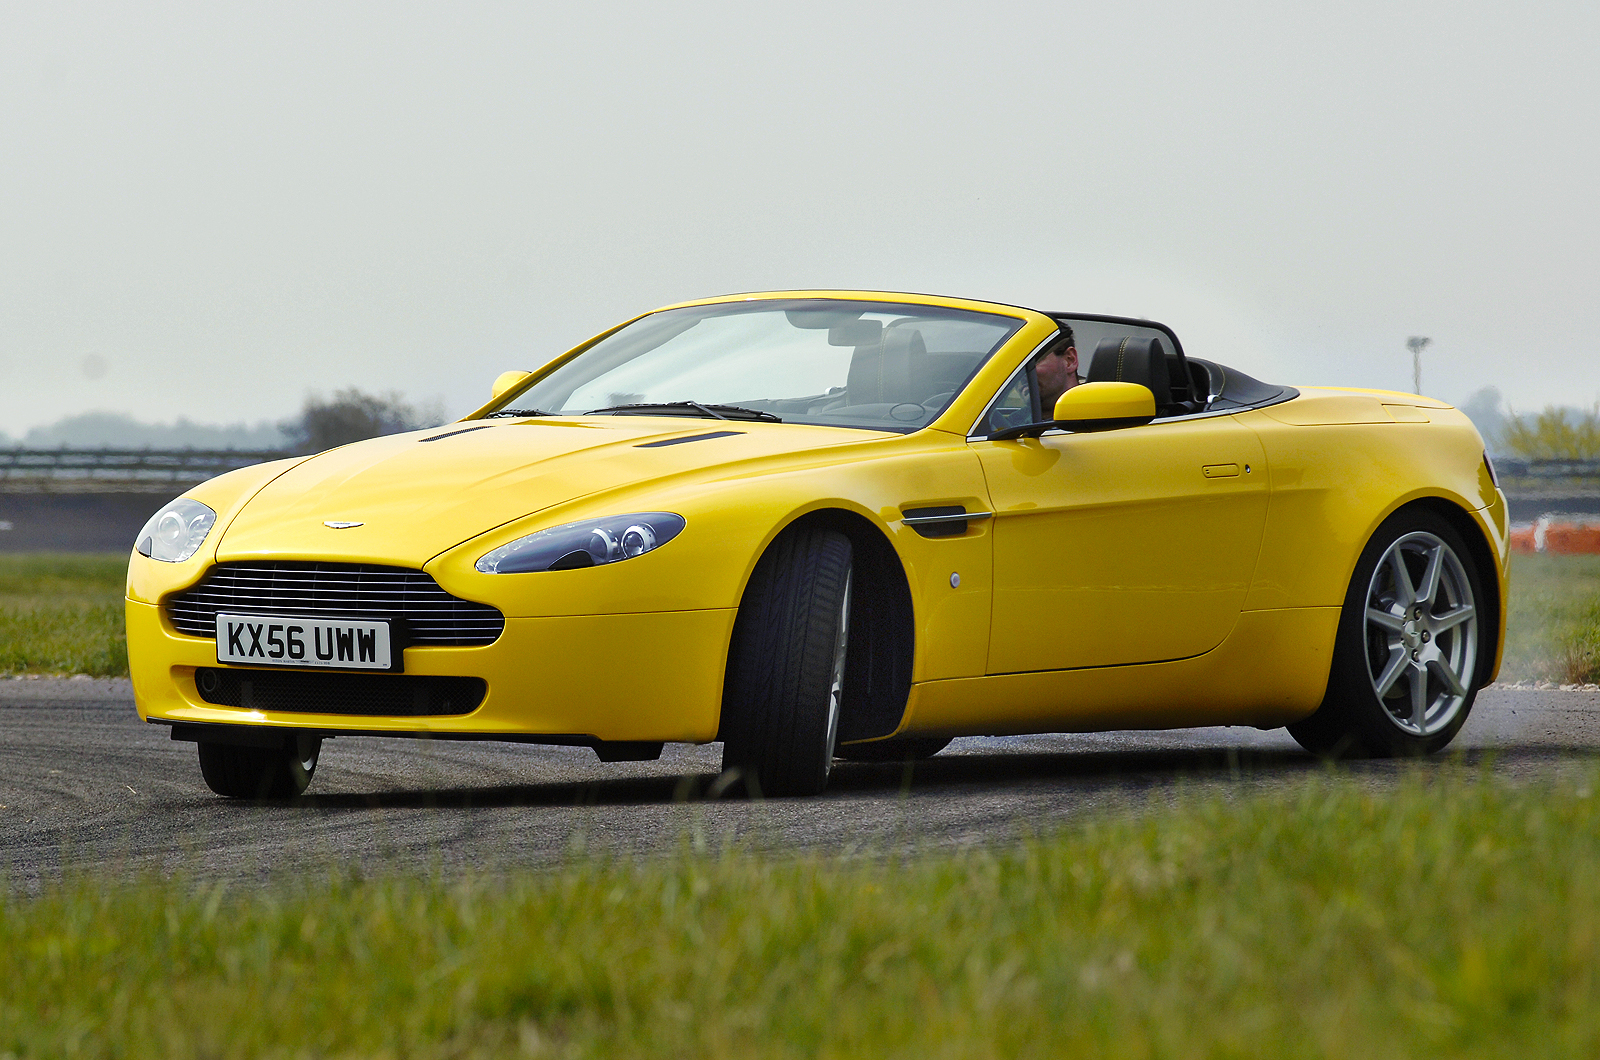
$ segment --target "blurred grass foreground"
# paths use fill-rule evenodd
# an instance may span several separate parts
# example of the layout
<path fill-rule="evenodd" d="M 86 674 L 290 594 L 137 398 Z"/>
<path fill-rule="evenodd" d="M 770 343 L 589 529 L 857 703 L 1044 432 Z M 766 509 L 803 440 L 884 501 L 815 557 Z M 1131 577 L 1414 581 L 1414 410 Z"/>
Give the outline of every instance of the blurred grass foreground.
<path fill-rule="evenodd" d="M 99 868 L 28 898 L 0 895 L 0 1055 L 106 1057 L 964 1057 L 1593 1057 L 1600 1054 L 1600 769 L 1577 765 L 1558 779 L 1529 783 L 1449 765 L 1413 767 L 1395 788 L 1333 773 L 1269 794 L 1179 795 L 1146 811 L 1086 818 L 1053 835 L 995 849 L 894 856 L 763 858 L 746 852 L 704 853 L 686 839 L 679 855 L 645 862 L 577 857 L 554 871 L 503 870 L 467 880 L 363 878 L 333 867 L 326 878 L 247 886 L 151 877 L 123 881 Z"/>
<path fill-rule="evenodd" d="M 122 603 L 126 555 L 0 554 L 0 674 L 88 674 L 94 676 L 127 676 Z M 1515 556 L 1506 653 L 1500 680 L 1569 683 L 1600 683 L 1600 556 L 1541 555 Z"/>

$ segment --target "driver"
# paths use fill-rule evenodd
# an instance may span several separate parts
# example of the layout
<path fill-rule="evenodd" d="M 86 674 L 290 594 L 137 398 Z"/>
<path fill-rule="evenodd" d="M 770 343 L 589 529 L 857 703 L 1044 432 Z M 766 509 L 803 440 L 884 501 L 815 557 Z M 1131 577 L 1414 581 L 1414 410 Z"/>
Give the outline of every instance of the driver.
<path fill-rule="evenodd" d="M 1041 413 L 1044 420 L 1052 419 L 1056 402 L 1066 391 L 1082 382 L 1078 374 L 1078 358 L 1073 331 L 1069 325 L 1060 323 L 1061 336 L 1035 364 L 1035 373 L 1039 388 Z"/>

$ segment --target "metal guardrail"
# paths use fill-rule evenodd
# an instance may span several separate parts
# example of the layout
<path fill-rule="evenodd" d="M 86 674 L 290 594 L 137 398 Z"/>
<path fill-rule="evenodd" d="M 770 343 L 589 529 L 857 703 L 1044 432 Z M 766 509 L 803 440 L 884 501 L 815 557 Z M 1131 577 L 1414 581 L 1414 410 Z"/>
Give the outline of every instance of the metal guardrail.
<path fill-rule="evenodd" d="M 1600 479 L 1600 460 L 1576 460 L 1554 459 L 1527 460 L 1512 458 L 1495 458 L 1495 467 L 1498 474 L 1505 478 L 1552 479 L 1579 478 Z"/>
<path fill-rule="evenodd" d="M 175 484 L 187 486 L 242 467 L 296 455 L 282 450 L 122 449 L 36 449 L 0 447 L 0 492 L 162 492 Z M 1600 460 L 1526 460 L 1498 457 L 1494 462 L 1501 479 L 1532 481 L 1581 479 L 1600 484 Z"/>
<path fill-rule="evenodd" d="M 54 493 L 59 492 L 172 492 L 174 486 L 183 488 L 238 468 L 295 455 L 286 451 L 272 450 L 126 449 L 52 449 L 4 448 L 0 450 L 0 492 Z"/>

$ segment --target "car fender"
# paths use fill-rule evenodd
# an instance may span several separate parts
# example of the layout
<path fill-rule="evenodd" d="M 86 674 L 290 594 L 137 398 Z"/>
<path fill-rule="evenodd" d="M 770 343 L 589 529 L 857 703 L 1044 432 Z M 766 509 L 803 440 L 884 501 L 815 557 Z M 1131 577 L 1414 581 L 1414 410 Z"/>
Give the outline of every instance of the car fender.
<path fill-rule="evenodd" d="M 1344 423 L 1296 423 L 1261 412 L 1240 413 L 1238 419 L 1258 432 L 1266 452 L 1271 490 L 1266 531 L 1245 611 L 1341 605 L 1362 549 L 1383 521 L 1405 506 L 1420 503 L 1442 505 L 1460 529 L 1473 529 L 1492 568 L 1482 572 L 1492 582 L 1498 616 L 1494 671 L 1503 645 L 1509 557 L 1505 504 L 1484 463 L 1482 440 L 1469 420 L 1456 409 L 1429 405 L 1424 411 L 1427 421 Z"/>
<path fill-rule="evenodd" d="M 232 521 L 252 498 L 271 482 L 307 458 L 297 457 L 252 465 L 225 473 L 200 484 L 180 495 L 206 505 L 216 512 L 216 521 L 203 544 L 191 558 L 178 564 L 153 560 L 135 551 L 131 551 L 125 594 L 128 600 L 143 603 L 157 603 L 163 595 L 182 590 L 195 583 L 213 563 L 218 545 Z"/>
<path fill-rule="evenodd" d="M 873 443 L 868 460 L 852 445 L 802 461 L 772 458 L 708 470 L 707 474 L 631 485 L 591 495 L 482 534 L 436 557 L 424 567 L 449 593 L 498 607 L 510 618 L 736 608 L 760 558 L 782 532 L 797 521 L 824 511 L 849 512 L 883 534 L 901 563 L 910 589 L 918 644 L 918 673 L 981 673 L 986 646 L 991 569 L 988 521 L 976 517 L 961 535 L 929 539 L 901 522 L 905 508 L 959 505 L 978 514 L 992 510 L 979 463 L 962 440 L 940 432 L 926 431 Z M 651 553 L 618 563 L 575 570 L 489 575 L 475 569 L 479 556 L 527 533 L 572 522 L 636 511 L 673 511 L 686 519 L 683 533 Z"/>

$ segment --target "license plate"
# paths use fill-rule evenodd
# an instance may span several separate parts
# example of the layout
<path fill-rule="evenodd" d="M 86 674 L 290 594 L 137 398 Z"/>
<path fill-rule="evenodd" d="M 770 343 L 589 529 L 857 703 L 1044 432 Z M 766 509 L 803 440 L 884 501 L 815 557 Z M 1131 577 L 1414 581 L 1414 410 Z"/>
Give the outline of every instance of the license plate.
<path fill-rule="evenodd" d="M 221 613 L 216 616 L 217 661 L 221 663 L 380 670 L 395 670 L 389 622 L 385 621 L 314 619 Z"/>

